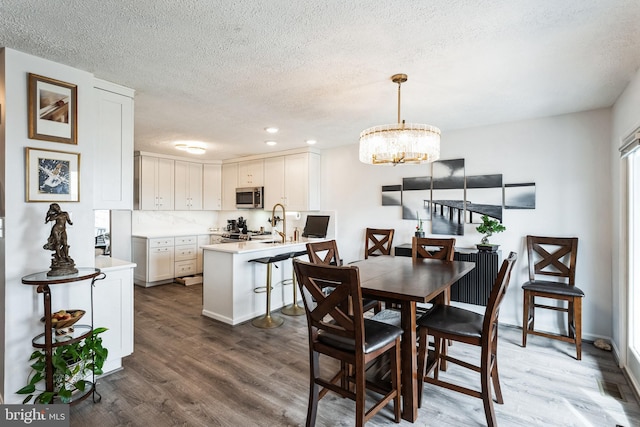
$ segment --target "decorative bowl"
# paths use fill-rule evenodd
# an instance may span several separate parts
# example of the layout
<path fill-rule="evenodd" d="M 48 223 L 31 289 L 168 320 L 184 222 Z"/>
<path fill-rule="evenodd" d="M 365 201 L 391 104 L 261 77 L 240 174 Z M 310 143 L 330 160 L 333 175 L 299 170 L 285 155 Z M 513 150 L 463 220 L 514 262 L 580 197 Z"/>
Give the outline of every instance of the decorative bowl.
<path fill-rule="evenodd" d="M 67 310 L 61 310 L 52 314 L 51 324 L 54 329 L 60 329 L 67 328 L 75 324 L 85 314 L 85 310 L 73 309 Z"/>

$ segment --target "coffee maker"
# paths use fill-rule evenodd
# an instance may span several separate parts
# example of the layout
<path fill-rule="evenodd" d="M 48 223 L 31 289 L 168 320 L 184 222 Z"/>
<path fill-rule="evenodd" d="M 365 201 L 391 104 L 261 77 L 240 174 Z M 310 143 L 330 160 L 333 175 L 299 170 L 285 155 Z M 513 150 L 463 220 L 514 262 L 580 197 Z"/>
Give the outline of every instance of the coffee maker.
<path fill-rule="evenodd" d="M 237 232 L 237 225 L 236 220 L 227 220 L 227 228 L 226 226 L 227 231 L 232 232 Z"/>

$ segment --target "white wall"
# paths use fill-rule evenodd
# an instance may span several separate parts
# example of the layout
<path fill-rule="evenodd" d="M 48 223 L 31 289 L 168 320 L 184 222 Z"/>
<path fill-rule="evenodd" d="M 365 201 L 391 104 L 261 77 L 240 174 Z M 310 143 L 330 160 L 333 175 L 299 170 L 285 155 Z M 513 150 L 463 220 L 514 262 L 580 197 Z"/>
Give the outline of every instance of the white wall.
<path fill-rule="evenodd" d="M 92 192 L 93 136 L 94 120 L 92 92 L 93 75 L 89 73 L 9 49 L 4 49 L 4 73 L 0 78 L 5 94 L 3 105 L 4 147 L 3 160 L 7 185 L 5 189 L 6 207 L 5 268 L 1 277 L 4 297 L 4 338 L 2 342 L 4 362 L 4 377 L 1 391 L 7 403 L 20 403 L 24 397 L 13 393 L 25 384 L 30 370 L 28 360 L 32 350 L 31 339 L 44 330 L 39 320 L 43 313 L 42 295 L 36 293 L 34 287 L 21 284 L 21 278 L 28 274 L 49 269 L 51 252 L 43 249 L 52 226 L 43 222 L 50 203 L 25 203 L 25 147 L 30 147 L 80 153 L 80 203 L 60 203 L 61 208 L 71 213 L 74 225 L 67 228 L 71 256 L 78 266 L 90 267 L 94 266 Z M 78 85 L 78 145 L 73 145 L 28 139 L 27 104 L 27 73 L 34 73 Z M 88 308 L 89 287 L 85 285 L 57 285 L 52 287 L 52 306 L 54 310 L 65 308 Z"/>
<path fill-rule="evenodd" d="M 612 128 L 610 150 L 610 154 L 612 174 L 612 188 L 613 223 L 612 228 L 613 238 L 612 257 L 614 268 L 612 272 L 613 294 L 613 339 L 614 349 L 618 352 L 622 367 L 628 363 L 628 372 L 635 382 L 636 387 L 640 390 L 640 361 L 632 355 L 628 360 L 626 355 L 627 339 L 627 304 L 628 298 L 627 289 L 627 265 L 625 261 L 628 256 L 627 246 L 628 242 L 626 224 L 627 219 L 626 186 L 627 176 L 626 161 L 621 161 L 619 154 L 619 149 L 624 138 L 640 125 L 640 71 L 638 71 L 634 78 L 616 102 L 612 110 Z"/>
<path fill-rule="evenodd" d="M 528 278 L 526 270 L 527 258 L 524 249 L 524 236 L 531 234 L 555 236 L 577 236 L 579 240 L 577 268 L 577 283 L 586 293 L 583 309 L 583 335 L 585 339 L 612 336 L 611 279 L 611 258 L 601 255 L 611 253 L 611 179 L 609 158 L 610 109 L 593 111 L 449 132 L 442 135 L 441 160 L 465 158 L 466 175 L 503 173 L 503 183 L 536 182 L 536 210 L 505 210 L 503 222 L 508 231 L 491 237 L 492 243 L 500 244 L 504 258 L 510 250 L 518 252 L 519 259 L 501 314 L 501 323 L 522 325 L 522 297 L 521 284 Z M 362 258 L 364 250 L 364 231 L 366 227 L 396 228 L 394 244 L 409 243 L 415 227 L 415 221 L 402 221 L 400 207 L 381 206 L 381 185 L 401 184 L 401 177 L 425 176 L 430 174 L 428 165 L 386 167 L 361 164 L 358 160 L 358 145 L 353 145 L 322 151 L 322 208 L 337 211 L 338 221 L 337 236 L 341 254 L 346 262 Z M 541 310 L 536 317 L 536 325 L 541 329 L 558 330 L 562 317 Z M 465 225 L 465 236 L 456 236 L 457 246 L 470 247 L 479 242 L 481 235 L 475 231 L 475 225 Z"/>

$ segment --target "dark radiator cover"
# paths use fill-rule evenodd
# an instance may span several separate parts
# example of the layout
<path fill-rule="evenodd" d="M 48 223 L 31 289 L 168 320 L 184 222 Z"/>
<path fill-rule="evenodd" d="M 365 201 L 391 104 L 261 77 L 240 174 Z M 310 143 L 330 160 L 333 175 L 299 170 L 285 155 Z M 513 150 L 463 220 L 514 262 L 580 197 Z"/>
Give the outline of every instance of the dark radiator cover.
<path fill-rule="evenodd" d="M 451 300 L 471 304 L 486 306 L 492 288 L 498 274 L 499 268 L 498 268 L 501 255 L 501 251 L 495 252 L 459 251 L 457 249 L 454 255 L 454 260 L 467 261 L 476 263 L 476 268 L 462 278 L 451 287 Z"/>

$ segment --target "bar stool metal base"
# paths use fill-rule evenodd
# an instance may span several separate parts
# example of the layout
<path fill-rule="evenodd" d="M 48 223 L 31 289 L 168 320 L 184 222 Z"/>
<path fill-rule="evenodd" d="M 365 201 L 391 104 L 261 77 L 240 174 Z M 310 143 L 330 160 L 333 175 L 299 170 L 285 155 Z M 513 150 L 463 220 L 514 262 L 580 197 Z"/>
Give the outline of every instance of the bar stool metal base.
<path fill-rule="evenodd" d="M 300 307 L 297 303 L 298 302 L 294 302 L 294 303 L 288 306 L 281 309 L 281 313 L 287 315 L 293 316 L 297 316 L 304 315 L 305 311 L 304 307 Z"/>
<path fill-rule="evenodd" d="M 250 322 L 253 326 L 266 329 L 271 328 L 275 328 L 280 326 L 284 323 L 284 319 L 278 316 L 273 316 L 270 314 L 257 318 L 254 319 Z"/>
<path fill-rule="evenodd" d="M 294 271 L 293 274 L 292 279 L 286 279 L 282 284 L 293 284 L 293 300 L 292 304 L 281 309 L 281 313 L 286 315 L 293 316 L 299 316 L 305 314 L 305 308 L 298 305 L 297 292 L 297 283 L 295 273 Z M 291 258 L 295 258 L 299 256 L 307 254 L 306 250 L 304 251 L 295 252 L 291 254 Z"/>

